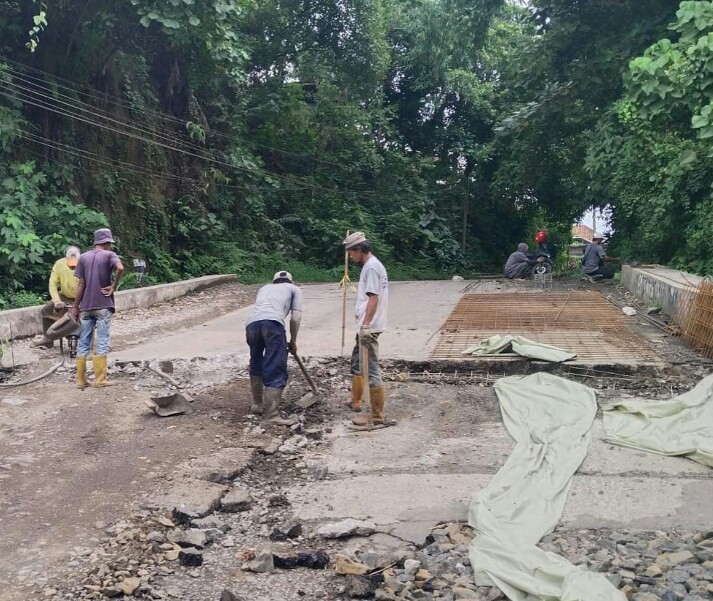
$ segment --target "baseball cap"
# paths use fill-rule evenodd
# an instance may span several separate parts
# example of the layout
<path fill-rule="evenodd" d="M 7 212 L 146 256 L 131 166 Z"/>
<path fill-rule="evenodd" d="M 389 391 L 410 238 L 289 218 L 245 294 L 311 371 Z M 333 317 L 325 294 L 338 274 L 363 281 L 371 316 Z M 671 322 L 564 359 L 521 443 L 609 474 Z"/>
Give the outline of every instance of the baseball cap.
<path fill-rule="evenodd" d="M 291 273 L 283 270 L 284 271 L 279 271 L 274 274 L 273 279 L 273 284 L 276 280 L 281 279 L 287 279 L 292 284 L 293 280 Z"/>
<path fill-rule="evenodd" d="M 65 256 L 66 260 L 69 267 L 75 267 L 78 263 L 79 258 L 81 254 L 81 252 L 79 248 L 75 246 L 70 246 L 66 249 Z"/>

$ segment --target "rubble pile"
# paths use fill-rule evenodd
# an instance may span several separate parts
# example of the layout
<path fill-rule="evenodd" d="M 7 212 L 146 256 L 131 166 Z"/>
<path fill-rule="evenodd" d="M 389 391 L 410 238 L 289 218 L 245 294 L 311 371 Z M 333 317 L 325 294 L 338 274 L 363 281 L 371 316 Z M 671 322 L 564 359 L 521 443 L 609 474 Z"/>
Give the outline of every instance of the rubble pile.
<path fill-rule="evenodd" d="M 601 572 L 632 601 L 702 601 L 713 596 L 713 532 L 670 533 L 643 531 L 579 530 L 575 531 L 561 530 L 546 536 L 539 545 L 543 550 L 564 556 L 572 563 L 591 571 Z M 334 571 L 345 576 L 340 591 L 349 598 L 374 598 L 378 601 L 437 599 L 448 601 L 471 599 L 485 601 L 504 599 L 503 593 L 497 587 L 477 587 L 474 582 L 474 571 L 468 556 L 468 546 L 473 536 L 472 530 L 466 525 L 450 524 L 434 529 L 423 547 L 416 551 L 406 547 L 390 555 L 397 559 L 395 564 L 388 565 L 388 558 L 379 558 L 373 554 L 338 556 Z"/>
<path fill-rule="evenodd" d="M 605 572 L 612 583 L 625 593 L 633 601 L 702 601 L 713 596 L 713 532 L 688 532 L 674 533 L 642 531 L 625 531 L 580 530 L 556 532 L 545 537 L 539 545 L 545 550 L 561 554 L 574 564 L 599 572 Z"/>

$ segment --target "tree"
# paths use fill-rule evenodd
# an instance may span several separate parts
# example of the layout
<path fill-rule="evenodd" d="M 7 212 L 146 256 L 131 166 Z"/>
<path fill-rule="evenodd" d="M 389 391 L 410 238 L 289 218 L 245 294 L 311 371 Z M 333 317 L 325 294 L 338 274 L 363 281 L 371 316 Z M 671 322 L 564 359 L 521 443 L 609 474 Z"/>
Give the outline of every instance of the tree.
<path fill-rule="evenodd" d="M 678 40 L 661 39 L 630 62 L 624 97 L 613 108 L 594 136 L 587 163 L 588 171 L 598 183 L 601 190 L 614 200 L 614 222 L 617 233 L 617 245 L 625 255 L 650 261 L 671 262 L 680 267 L 701 272 L 710 272 L 713 268 L 713 226 L 710 219 L 713 209 L 713 167 L 709 140 L 713 135 L 713 58 L 713 2 L 682 2 L 670 30 L 677 34 Z"/>

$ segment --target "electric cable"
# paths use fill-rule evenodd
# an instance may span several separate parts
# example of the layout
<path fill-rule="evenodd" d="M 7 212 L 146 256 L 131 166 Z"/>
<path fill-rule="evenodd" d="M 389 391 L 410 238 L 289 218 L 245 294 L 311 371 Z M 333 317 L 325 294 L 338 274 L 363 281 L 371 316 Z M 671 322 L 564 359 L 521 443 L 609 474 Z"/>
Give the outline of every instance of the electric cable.
<path fill-rule="evenodd" d="M 159 141 L 146 138 L 133 132 L 126 132 L 111 126 L 94 121 L 83 116 L 69 112 L 59 107 L 54 106 L 42 100 L 35 102 L 31 95 L 21 91 L 14 91 L 15 96 L 7 91 L 0 88 L 0 93 L 13 100 L 26 103 L 82 122 L 145 142 L 149 144 L 154 144 L 170 150 L 236 170 L 282 180 L 305 189 L 340 194 L 378 195 L 378 191 L 370 190 L 350 190 L 335 188 L 327 188 L 319 185 L 308 183 L 303 180 L 267 171 L 242 167 L 217 159 L 197 154 Z"/>
<path fill-rule="evenodd" d="M 250 192 L 256 191 L 269 192 L 294 192 L 299 191 L 304 193 L 305 188 L 267 187 L 240 186 L 233 184 L 227 184 L 174 175 L 129 163 L 115 159 L 111 159 L 95 153 L 48 139 L 13 127 L 13 129 L 22 138 L 54 150 L 65 152 L 71 155 L 107 166 L 117 168 L 134 174 L 158 176 L 186 183 L 192 183 L 204 188 L 207 183 L 213 186 Z M 60 165 L 65 164 L 44 155 L 28 150 L 32 154 Z M 76 166 L 72 166 L 91 173 L 92 171 Z"/>
<path fill-rule="evenodd" d="M 5 64 L 3 70 L 27 85 L 43 90 L 51 95 L 43 94 L 33 89 L 14 82 L 3 82 L 15 88 L 14 92 L 24 97 L 15 99 L 65 116 L 87 122 L 82 115 L 68 114 L 51 105 L 47 100 L 59 103 L 76 110 L 85 112 L 92 116 L 137 130 L 141 134 L 154 136 L 169 142 L 165 144 L 160 141 L 155 141 L 133 133 L 126 133 L 93 121 L 93 125 L 136 138 L 147 143 L 155 143 L 175 152 L 182 152 L 194 157 L 214 162 L 222 166 L 275 178 L 284 179 L 293 185 L 302 183 L 303 189 L 321 190 L 326 192 L 371 195 L 380 195 L 376 190 L 348 190 L 336 188 L 328 188 L 299 179 L 286 178 L 286 176 L 257 168 L 250 169 L 232 164 L 210 156 L 198 155 L 182 148 L 174 146 L 174 144 L 204 153 L 207 149 L 193 142 L 187 141 L 175 136 L 170 136 L 97 112 L 96 108 L 82 101 L 49 89 L 49 83 L 44 79 L 21 72 Z M 205 133 L 251 146 L 255 146 L 290 156 L 339 167 L 344 165 L 316 158 L 310 155 L 297 153 L 238 138 L 209 129 Z M 134 108 L 124 102 L 117 102 L 106 98 L 119 99 L 111 95 L 98 96 L 93 90 L 89 93 L 55 82 L 53 85 L 91 99 L 123 108 L 131 112 L 136 112 Z M 90 90 L 91 88 L 10 59 L 1 60 L 17 65 L 24 69 L 40 73 L 55 80 L 63 81 Z M 185 128 L 187 122 L 167 114 L 145 110 L 141 112 L 178 124 Z M 31 99 L 33 94 L 40 97 L 43 106 L 39 106 L 26 98 L 28 94 Z M 359 171 L 375 174 L 380 172 L 358 167 Z M 445 193 L 448 189 L 432 190 L 430 193 Z M 70 101 L 59 100 L 54 96 L 60 96 Z"/>
<path fill-rule="evenodd" d="M 100 102 L 123 108 L 131 112 L 137 112 L 135 108 L 115 96 L 107 94 L 100 96 L 90 87 L 61 77 L 31 66 L 9 59 L 2 59 L 3 61 L 17 65 L 25 69 L 40 73 L 55 80 L 70 83 L 76 87 L 72 87 L 56 83 L 54 85 Z M 317 158 L 311 155 L 298 153 L 270 146 L 249 140 L 242 139 L 211 129 L 207 129 L 206 134 L 254 147 L 262 148 L 290 156 L 305 158 L 307 160 L 343 168 L 344 164 Z M 179 125 L 184 129 L 188 122 L 168 114 L 147 109 L 140 111 L 146 115 L 150 115 Z M 19 71 L 6 66 L 5 70 L 12 74 L 29 79 L 39 81 L 46 84 L 45 80 Z M 380 172 L 360 166 L 359 171 L 375 174 L 379 174 Z M 83 88 L 92 92 L 82 92 L 77 87 Z"/>

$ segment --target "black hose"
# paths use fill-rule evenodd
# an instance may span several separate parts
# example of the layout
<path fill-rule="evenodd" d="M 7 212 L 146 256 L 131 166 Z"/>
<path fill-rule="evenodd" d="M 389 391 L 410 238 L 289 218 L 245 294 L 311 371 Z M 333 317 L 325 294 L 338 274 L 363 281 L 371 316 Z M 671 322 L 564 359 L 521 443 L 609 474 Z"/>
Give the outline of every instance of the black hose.
<path fill-rule="evenodd" d="M 61 345 L 61 352 L 62 360 L 43 373 L 37 376 L 35 376 L 29 379 L 18 382 L 6 383 L 0 383 L 0 388 L 10 388 L 22 386 L 30 384 L 38 381 L 43 379 L 47 377 L 53 373 L 62 366 L 64 365 L 65 359 L 64 349 Z"/>

